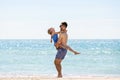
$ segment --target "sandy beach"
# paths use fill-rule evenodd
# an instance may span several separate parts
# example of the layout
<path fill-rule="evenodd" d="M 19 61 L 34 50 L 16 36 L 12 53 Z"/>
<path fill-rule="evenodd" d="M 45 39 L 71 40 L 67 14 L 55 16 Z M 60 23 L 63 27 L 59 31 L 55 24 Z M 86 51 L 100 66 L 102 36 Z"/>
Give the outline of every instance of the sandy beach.
<path fill-rule="evenodd" d="M 87 76 L 73 77 L 68 77 L 58 78 L 54 77 L 42 76 L 18 76 L 14 77 L 0 77 L 0 80 L 120 80 L 120 77 L 104 77 L 90 76 L 91 77 Z"/>

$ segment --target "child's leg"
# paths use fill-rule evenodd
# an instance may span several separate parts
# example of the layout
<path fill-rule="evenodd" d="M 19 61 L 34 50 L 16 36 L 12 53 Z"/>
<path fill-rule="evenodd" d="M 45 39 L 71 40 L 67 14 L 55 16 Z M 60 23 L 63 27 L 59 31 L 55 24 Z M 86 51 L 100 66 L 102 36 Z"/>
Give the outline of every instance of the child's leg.
<path fill-rule="evenodd" d="M 79 53 L 75 51 L 70 47 L 67 45 L 62 45 L 62 47 L 74 53 L 75 54 L 79 54 Z"/>
<path fill-rule="evenodd" d="M 66 45 L 65 47 L 64 45 L 65 48 L 74 53 L 75 51 L 70 47 Z"/>

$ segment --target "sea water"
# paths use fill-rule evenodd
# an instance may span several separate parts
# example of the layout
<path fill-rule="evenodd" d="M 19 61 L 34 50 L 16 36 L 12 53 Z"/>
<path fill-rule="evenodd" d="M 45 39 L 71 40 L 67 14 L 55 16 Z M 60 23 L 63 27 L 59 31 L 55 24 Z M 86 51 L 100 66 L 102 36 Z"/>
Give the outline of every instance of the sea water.
<path fill-rule="evenodd" d="M 54 61 L 57 50 L 56 49 L 54 46 L 54 43 L 50 43 L 50 40 L 45 39 L 43 40 L 37 40 L 39 39 L 33 40 L 26 40 L 22 39 L 24 40 L 0 40 L 0 75 L 19 75 L 23 74 L 28 75 L 53 75 L 57 74 L 57 72 L 54 65 Z M 73 39 L 75 40 L 70 40 L 68 41 L 68 45 L 75 50 L 81 53 L 82 54 L 76 55 L 75 56 L 73 52 L 68 51 L 66 56 L 64 60 L 62 62 L 62 70 L 64 75 L 79 75 L 77 76 L 83 75 L 87 75 L 108 76 L 120 76 L 120 40 L 96 40 L 81 40 Z"/>

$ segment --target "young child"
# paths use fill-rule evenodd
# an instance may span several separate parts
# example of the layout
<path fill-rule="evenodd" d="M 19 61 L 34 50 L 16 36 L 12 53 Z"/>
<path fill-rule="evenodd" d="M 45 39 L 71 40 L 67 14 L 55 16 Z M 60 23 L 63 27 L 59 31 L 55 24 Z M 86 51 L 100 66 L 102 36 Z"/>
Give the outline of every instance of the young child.
<path fill-rule="evenodd" d="M 48 30 L 48 34 L 52 35 L 51 36 L 51 40 L 50 40 L 52 44 L 52 39 L 54 42 L 54 44 L 56 44 L 58 40 L 58 34 L 63 31 L 57 32 L 56 33 L 54 28 L 49 28 Z M 70 47 L 67 45 L 65 45 L 61 44 L 60 46 L 74 53 L 75 54 L 81 54 L 79 52 L 75 51 Z M 67 32 L 66 30 L 65 32 Z"/>

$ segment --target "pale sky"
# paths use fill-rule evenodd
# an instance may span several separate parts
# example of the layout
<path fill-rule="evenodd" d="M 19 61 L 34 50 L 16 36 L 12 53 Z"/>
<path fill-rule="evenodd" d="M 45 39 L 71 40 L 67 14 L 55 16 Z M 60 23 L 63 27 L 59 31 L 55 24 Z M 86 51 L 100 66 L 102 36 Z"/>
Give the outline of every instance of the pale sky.
<path fill-rule="evenodd" d="M 61 22 L 66 21 L 68 24 L 69 25 L 67 29 L 68 30 L 68 34 L 70 39 L 120 39 L 120 0 L 0 0 L 0 39 L 49 39 L 50 37 L 47 33 L 47 29 L 51 27 L 54 27 L 56 31 L 59 31 L 59 26 Z"/>

